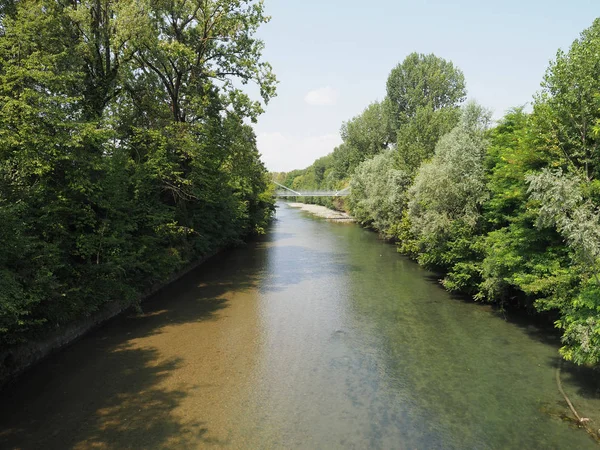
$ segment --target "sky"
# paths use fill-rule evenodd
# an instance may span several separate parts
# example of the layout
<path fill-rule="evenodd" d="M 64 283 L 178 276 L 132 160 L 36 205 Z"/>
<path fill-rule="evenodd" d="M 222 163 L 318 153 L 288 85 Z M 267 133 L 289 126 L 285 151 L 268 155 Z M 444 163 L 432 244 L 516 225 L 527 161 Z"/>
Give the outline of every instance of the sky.
<path fill-rule="evenodd" d="M 273 18 L 259 30 L 258 37 L 265 42 L 264 59 L 271 63 L 278 80 L 277 96 L 270 101 L 255 127 L 259 151 L 268 171 L 286 171 L 308 167 L 317 158 L 330 153 L 341 141 L 339 130 L 342 123 L 361 113 L 369 103 L 384 99 L 386 82 L 389 72 L 411 52 L 433 53 L 454 63 L 465 75 L 468 97 L 491 109 L 499 119 L 507 109 L 529 103 L 539 87 L 547 67 L 559 48 L 565 50 L 600 14 L 600 0 L 452 0 L 265 0 L 266 13 Z"/>

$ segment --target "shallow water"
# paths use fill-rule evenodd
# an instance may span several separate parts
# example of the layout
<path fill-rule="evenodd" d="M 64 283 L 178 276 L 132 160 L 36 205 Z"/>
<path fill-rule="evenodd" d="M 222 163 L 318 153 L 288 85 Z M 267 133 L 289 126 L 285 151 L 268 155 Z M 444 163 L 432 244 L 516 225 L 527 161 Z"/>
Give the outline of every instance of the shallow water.
<path fill-rule="evenodd" d="M 330 223 L 281 205 L 273 227 L 264 239 L 218 256 L 144 304 L 145 314 L 119 317 L 41 364 L 0 394 L 0 448 L 113 448 L 276 448 L 519 449 L 581 449 L 598 447 L 586 433 L 561 418 L 569 411 L 555 384 L 558 341 L 555 334 L 523 320 L 501 317 L 488 307 L 451 298 L 427 271 L 397 254 L 393 246 L 353 224 Z M 588 371 L 565 366 L 562 373 L 564 387 L 578 409 L 599 429 L 600 396 L 596 378 Z"/>

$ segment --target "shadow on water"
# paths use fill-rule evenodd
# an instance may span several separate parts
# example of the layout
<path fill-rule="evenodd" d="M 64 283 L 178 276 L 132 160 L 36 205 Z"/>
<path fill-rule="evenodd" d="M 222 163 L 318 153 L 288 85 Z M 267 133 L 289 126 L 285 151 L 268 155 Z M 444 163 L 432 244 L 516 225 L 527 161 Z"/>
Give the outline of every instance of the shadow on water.
<path fill-rule="evenodd" d="M 466 303 L 477 303 L 482 307 L 487 308 L 495 317 L 508 323 L 517 328 L 533 340 L 552 347 L 556 348 L 556 355 L 547 359 L 546 364 L 554 370 L 561 368 L 561 379 L 568 394 L 574 393 L 583 399 L 594 401 L 600 400 L 600 371 L 596 368 L 576 365 L 562 359 L 557 349 L 562 346 L 561 339 L 561 331 L 553 325 L 559 316 L 550 312 L 542 313 L 535 311 L 531 306 L 528 310 L 525 306 L 504 308 L 495 304 L 484 303 L 475 301 L 470 295 L 447 292 L 448 296 L 454 301 Z M 439 285 L 440 289 L 444 289 L 440 282 L 444 275 L 439 273 L 424 272 L 423 277 L 430 283 Z M 588 413 L 582 410 L 583 415 Z M 595 420 L 599 421 L 600 415 Z"/>
<path fill-rule="evenodd" d="M 503 310 L 497 307 L 493 307 L 493 311 L 495 315 L 523 331 L 530 338 L 546 345 L 557 348 L 556 356 L 559 357 L 558 349 L 561 345 L 560 332 L 553 324 L 554 319 L 547 314 L 537 313 L 531 310 L 519 309 L 511 309 Z M 552 366 L 553 368 L 556 364 L 555 362 Z"/>
<path fill-rule="evenodd" d="M 471 295 L 445 291 L 452 300 L 470 304 L 474 303 L 489 310 L 489 312 L 499 319 L 511 324 L 521 330 L 531 338 L 544 344 L 559 348 L 561 344 L 560 337 L 560 332 L 554 327 L 553 323 L 556 318 L 550 314 L 537 312 L 532 307 L 528 309 L 524 307 L 503 307 L 497 304 L 484 302 L 475 300 Z M 424 278 L 430 283 L 439 285 L 440 289 L 445 290 L 442 284 L 443 274 L 435 273 L 425 273 Z"/>
<path fill-rule="evenodd" d="M 227 292 L 248 290 L 256 285 L 266 258 L 263 242 L 256 242 L 244 248 L 229 251 L 215 257 L 174 284 L 165 288 L 143 305 L 144 314 L 128 313 L 112 320 L 74 344 L 44 361 L 20 379 L 0 392 L 0 448 L 38 449 L 91 448 L 195 448 L 200 444 L 224 444 L 206 436 L 209 431 L 205 423 L 194 418 L 184 421 L 172 413 L 192 391 L 203 390 L 203 386 L 178 381 L 172 374 L 185 368 L 187 362 L 180 357 L 163 357 L 158 349 L 140 340 L 163 332 L 164 327 L 218 319 L 217 313 L 228 307 Z"/>
<path fill-rule="evenodd" d="M 585 399 L 594 400 L 600 399 L 600 372 L 598 368 L 579 366 L 566 361 L 558 362 L 561 361 L 557 358 L 549 361 L 549 365 L 556 368 L 560 367 L 562 375 L 561 379 L 571 387 L 575 387 L 577 395 Z M 585 415 L 587 411 L 580 411 Z M 596 420 L 600 419 L 599 415 Z"/>
<path fill-rule="evenodd" d="M 563 388 L 569 396 L 576 394 L 579 398 L 594 401 L 600 400 L 600 374 L 597 368 L 578 366 L 573 363 L 563 360 L 558 351 L 561 346 L 561 332 L 552 324 L 557 318 L 551 314 L 535 313 L 521 309 L 512 309 L 505 311 L 495 307 L 493 311 L 495 315 L 523 331 L 528 337 L 541 343 L 555 348 L 556 352 L 554 356 L 547 358 L 546 365 L 554 370 L 560 369 L 560 377 L 563 384 Z M 593 411 L 585 410 L 586 405 L 580 405 L 585 409 L 579 409 L 579 413 L 586 415 Z M 597 422 L 600 418 L 599 416 L 593 419 Z M 576 403 L 578 399 L 572 398 Z"/>

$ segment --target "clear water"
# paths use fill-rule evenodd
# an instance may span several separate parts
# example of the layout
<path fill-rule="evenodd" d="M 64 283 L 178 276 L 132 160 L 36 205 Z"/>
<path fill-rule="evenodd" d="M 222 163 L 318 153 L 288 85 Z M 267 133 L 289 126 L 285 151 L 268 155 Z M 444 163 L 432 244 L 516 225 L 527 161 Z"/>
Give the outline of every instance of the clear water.
<path fill-rule="evenodd" d="M 148 449 L 153 448 L 246 448 L 367 449 L 574 449 L 597 448 L 595 441 L 564 418 L 569 411 L 555 384 L 558 341 L 552 330 L 540 329 L 529 322 L 500 316 L 488 307 L 452 298 L 438 285 L 434 276 L 396 253 L 395 248 L 357 226 L 314 219 L 282 204 L 270 233 L 262 240 L 220 255 L 144 304 L 145 314 L 124 316 L 112 321 L 33 369 L 16 383 L 0 393 L 0 448 Z M 591 371 L 565 366 L 562 372 L 563 385 L 576 407 L 596 425 L 600 416 L 600 397 L 597 379 Z"/>

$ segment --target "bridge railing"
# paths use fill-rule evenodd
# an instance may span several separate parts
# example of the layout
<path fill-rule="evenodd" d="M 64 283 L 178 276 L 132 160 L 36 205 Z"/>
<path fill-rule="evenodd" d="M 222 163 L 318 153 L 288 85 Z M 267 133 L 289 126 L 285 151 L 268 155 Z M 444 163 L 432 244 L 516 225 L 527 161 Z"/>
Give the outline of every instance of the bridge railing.
<path fill-rule="evenodd" d="M 299 192 L 283 191 L 276 191 L 274 196 L 281 197 L 340 197 L 349 195 L 349 191 L 303 191 Z"/>
<path fill-rule="evenodd" d="M 290 188 L 275 181 L 272 182 L 281 188 L 283 188 L 275 192 L 275 197 L 334 197 L 345 196 L 349 195 L 350 189 L 349 187 L 338 191 L 296 191 Z"/>

